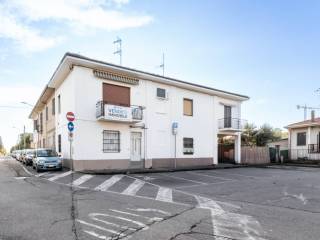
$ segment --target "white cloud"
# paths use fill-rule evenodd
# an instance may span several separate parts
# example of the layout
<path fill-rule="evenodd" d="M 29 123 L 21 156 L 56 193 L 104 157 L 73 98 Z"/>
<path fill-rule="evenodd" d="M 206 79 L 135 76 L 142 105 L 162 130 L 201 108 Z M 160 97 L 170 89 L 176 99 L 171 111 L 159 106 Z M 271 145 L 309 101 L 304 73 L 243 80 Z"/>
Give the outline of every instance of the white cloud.
<path fill-rule="evenodd" d="M 2 9 L 0 5 L 0 19 L 1 17 L 0 26 L 0 37 L 9 39 L 13 40 L 21 49 L 21 50 L 29 52 L 40 51 L 49 48 L 53 46 L 59 42 L 59 38 L 55 37 L 47 37 L 43 36 L 36 30 L 20 23 L 12 16 L 6 13 L 3 8 Z"/>
<path fill-rule="evenodd" d="M 45 21 L 51 21 L 58 24 L 70 26 L 71 30 L 87 29 L 94 30 L 119 30 L 127 28 L 131 28 L 140 27 L 150 23 L 153 20 L 151 16 L 140 14 L 129 14 L 120 10 L 121 6 L 129 3 L 129 0 L 40 0 L 8 0 L 0 3 L 0 37 L 11 39 L 25 51 L 40 51 L 52 47 L 61 42 L 62 37 L 50 36 L 45 36 L 39 29 L 35 28 L 35 24 Z M 46 23 L 49 28 L 50 24 Z"/>
<path fill-rule="evenodd" d="M 110 6 L 110 1 L 92 0 L 54 0 L 56 1 L 48 0 L 11 0 L 10 5 L 19 12 L 20 15 L 25 17 L 30 21 L 53 20 L 59 22 L 66 22 L 72 25 L 84 28 L 84 27 L 108 30 L 118 30 L 126 28 L 139 27 L 147 24 L 152 21 L 152 17 L 147 15 L 133 15 L 125 13 L 117 9 L 113 9 Z M 120 5 L 127 4 L 129 0 L 112 0 L 113 4 Z"/>

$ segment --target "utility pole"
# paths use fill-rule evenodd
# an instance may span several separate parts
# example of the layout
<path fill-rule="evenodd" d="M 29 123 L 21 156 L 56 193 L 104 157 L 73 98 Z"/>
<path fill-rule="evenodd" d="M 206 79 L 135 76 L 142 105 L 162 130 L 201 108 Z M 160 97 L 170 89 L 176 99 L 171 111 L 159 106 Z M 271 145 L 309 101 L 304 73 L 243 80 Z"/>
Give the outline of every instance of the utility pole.
<path fill-rule="evenodd" d="M 117 39 L 112 43 L 116 45 L 116 51 L 112 54 L 118 54 L 120 59 L 120 65 L 122 65 L 122 39 L 118 37 L 117 38 Z"/>
<path fill-rule="evenodd" d="M 297 109 L 304 109 L 304 120 L 308 119 L 307 118 L 307 112 L 308 108 L 310 110 L 320 110 L 320 108 L 316 107 L 311 107 L 306 105 L 306 104 L 304 105 L 297 105 Z"/>
<path fill-rule="evenodd" d="M 164 61 L 165 57 L 163 52 L 162 57 L 162 64 L 158 67 L 162 68 L 162 74 L 164 77 L 165 66 L 165 62 L 164 64 L 165 59 Z"/>
<path fill-rule="evenodd" d="M 25 124 L 23 127 L 23 138 L 24 146 L 24 150 L 26 147 L 26 142 L 25 129 Z"/>

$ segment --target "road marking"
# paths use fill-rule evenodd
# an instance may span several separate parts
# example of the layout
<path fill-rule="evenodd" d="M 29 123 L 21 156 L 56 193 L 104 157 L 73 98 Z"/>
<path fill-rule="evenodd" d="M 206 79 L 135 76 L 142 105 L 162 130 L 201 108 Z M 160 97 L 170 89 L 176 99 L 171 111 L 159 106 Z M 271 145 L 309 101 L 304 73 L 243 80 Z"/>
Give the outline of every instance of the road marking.
<path fill-rule="evenodd" d="M 131 222 L 131 223 L 135 224 L 145 230 L 149 228 L 148 226 L 141 222 L 137 221 L 127 218 L 119 216 L 117 216 L 109 214 L 104 213 L 103 215 L 101 212 L 100 216 L 101 215 L 113 218 L 119 219 L 127 222 Z M 95 214 L 97 213 L 92 213 Z"/>
<path fill-rule="evenodd" d="M 48 179 L 50 181 L 54 181 L 60 178 L 61 178 L 65 177 L 73 173 L 72 171 L 67 171 L 69 172 L 64 172 L 64 173 L 56 175 Z"/>
<path fill-rule="evenodd" d="M 121 193 L 127 195 L 132 195 L 132 196 L 136 195 L 137 192 L 143 187 L 145 183 L 143 181 L 139 180 L 136 179 L 133 183 L 128 186 L 127 189 L 126 189 Z"/>
<path fill-rule="evenodd" d="M 109 225 L 120 228 L 124 229 L 129 230 L 135 231 L 136 229 L 125 226 L 120 226 L 122 225 L 117 224 L 104 220 L 97 218 L 100 216 L 105 216 L 105 214 L 99 213 L 90 213 L 89 216 L 92 220 L 104 223 L 108 225 Z"/>
<path fill-rule="evenodd" d="M 134 209 L 130 208 L 127 208 L 128 210 L 140 212 L 155 212 L 160 213 L 164 215 L 171 215 L 171 213 L 161 210 L 157 209 L 153 209 L 149 208 L 145 209 L 141 208 Z"/>
<path fill-rule="evenodd" d="M 89 180 L 94 176 L 92 175 L 86 174 L 82 176 L 72 182 L 72 185 L 77 186 L 78 186 Z"/>
<path fill-rule="evenodd" d="M 135 214 L 128 212 L 121 211 L 113 209 L 110 209 L 110 211 L 118 213 L 127 215 L 131 216 L 144 218 L 149 220 L 149 223 L 151 220 L 151 222 L 155 221 L 159 221 L 163 220 L 163 218 L 155 217 L 148 217 L 136 214 Z"/>
<path fill-rule="evenodd" d="M 158 194 L 157 192 L 156 200 L 158 200 L 168 202 L 172 202 L 172 189 L 163 187 L 159 187 Z"/>
<path fill-rule="evenodd" d="M 33 174 L 26 168 L 22 165 L 21 165 L 25 172 L 30 175 L 32 176 Z"/>
<path fill-rule="evenodd" d="M 162 175 L 177 179 L 188 181 L 193 182 L 199 184 L 203 184 L 201 185 L 209 184 L 207 182 L 203 182 L 192 180 L 186 178 L 174 176 L 166 174 L 160 174 Z"/>
<path fill-rule="evenodd" d="M 125 175 L 115 175 L 105 181 L 101 184 L 95 188 L 95 190 L 102 191 L 106 191 L 113 185 L 117 182 L 121 180 L 124 176 Z"/>
<path fill-rule="evenodd" d="M 101 227 L 101 226 L 90 223 L 87 222 L 79 219 L 76 219 L 76 221 L 80 223 L 91 227 L 96 228 L 103 231 L 109 232 L 113 234 L 118 235 L 120 237 L 124 237 L 127 235 L 120 233 L 122 232 L 113 231 L 115 230 L 108 229 L 104 227 Z"/>
<path fill-rule="evenodd" d="M 216 176 L 205 174 L 204 174 L 200 172 L 189 172 L 187 173 L 196 175 L 209 177 L 214 178 L 226 180 L 230 180 L 231 181 L 235 179 L 226 178 L 217 176 Z"/>
<path fill-rule="evenodd" d="M 43 172 L 45 173 L 41 173 L 34 176 L 39 177 L 40 177 L 48 174 L 48 172 Z"/>

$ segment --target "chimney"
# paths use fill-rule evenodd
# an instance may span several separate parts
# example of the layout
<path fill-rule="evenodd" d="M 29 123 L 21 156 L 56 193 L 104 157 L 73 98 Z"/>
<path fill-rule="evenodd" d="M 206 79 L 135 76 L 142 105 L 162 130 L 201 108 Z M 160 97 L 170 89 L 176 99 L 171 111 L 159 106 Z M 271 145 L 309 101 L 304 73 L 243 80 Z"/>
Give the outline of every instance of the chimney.
<path fill-rule="evenodd" d="M 315 110 L 312 110 L 311 113 L 311 122 L 314 122 L 315 120 Z"/>

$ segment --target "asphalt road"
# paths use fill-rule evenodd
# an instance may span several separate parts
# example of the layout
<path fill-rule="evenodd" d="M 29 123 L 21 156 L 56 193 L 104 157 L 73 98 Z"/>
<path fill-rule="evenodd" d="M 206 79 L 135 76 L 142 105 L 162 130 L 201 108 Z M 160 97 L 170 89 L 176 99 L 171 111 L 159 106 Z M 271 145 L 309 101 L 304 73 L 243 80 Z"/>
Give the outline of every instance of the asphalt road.
<path fill-rule="evenodd" d="M 310 168 L 277 167 L 269 168 L 243 168 L 164 173 L 121 175 L 91 175 L 67 171 L 38 173 L 10 158 L 0 159 L 0 240 L 15 239 L 116 239 L 174 239 L 178 240 L 205 239 L 253 239 L 259 240 L 266 239 L 320 239 L 320 169 Z"/>

